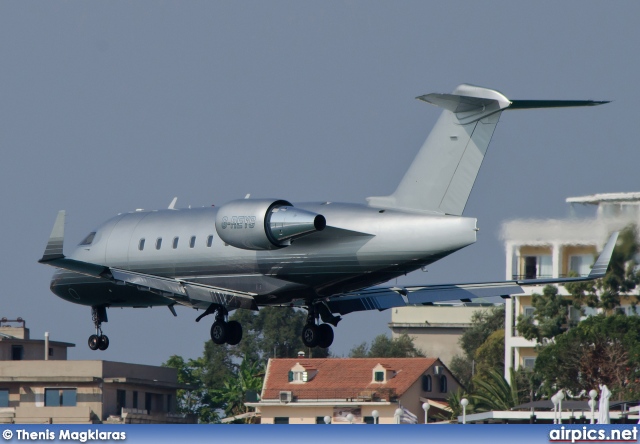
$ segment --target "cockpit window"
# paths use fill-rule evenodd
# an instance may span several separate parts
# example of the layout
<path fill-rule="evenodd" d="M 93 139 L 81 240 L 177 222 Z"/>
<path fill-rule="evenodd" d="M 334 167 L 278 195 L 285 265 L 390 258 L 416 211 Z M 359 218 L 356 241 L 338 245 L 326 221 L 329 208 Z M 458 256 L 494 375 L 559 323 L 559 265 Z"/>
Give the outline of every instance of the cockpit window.
<path fill-rule="evenodd" d="M 95 237 L 96 233 L 97 232 L 90 232 L 80 244 L 81 245 L 91 245 Z"/>

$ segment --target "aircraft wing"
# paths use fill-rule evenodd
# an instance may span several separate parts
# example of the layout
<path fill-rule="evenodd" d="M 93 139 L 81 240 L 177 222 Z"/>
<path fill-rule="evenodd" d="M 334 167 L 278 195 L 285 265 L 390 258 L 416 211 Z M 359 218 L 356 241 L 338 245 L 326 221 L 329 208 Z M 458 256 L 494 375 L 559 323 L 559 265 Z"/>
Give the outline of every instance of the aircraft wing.
<path fill-rule="evenodd" d="M 375 309 L 381 311 L 394 307 L 428 305 L 439 302 L 449 302 L 453 301 L 470 302 L 474 299 L 500 296 L 505 298 L 510 295 L 523 293 L 522 286 L 567 283 L 594 280 L 605 276 L 618 235 L 615 231 L 611 236 L 592 268 L 589 276 L 560 278 L 515 280 L 509 281 L 463 284 L 445 284 L 422 286 L 394 287 L 375 287 L 328 298 L 326 303 L 330 311 L 334 313 L 346 314 L 356 311 L 371 310 Z"/>

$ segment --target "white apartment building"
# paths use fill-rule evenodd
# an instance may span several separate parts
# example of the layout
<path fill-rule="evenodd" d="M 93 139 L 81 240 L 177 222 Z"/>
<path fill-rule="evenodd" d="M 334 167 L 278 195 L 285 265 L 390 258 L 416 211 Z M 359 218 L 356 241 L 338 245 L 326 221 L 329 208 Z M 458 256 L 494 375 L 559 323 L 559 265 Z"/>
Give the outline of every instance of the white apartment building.
<path fill-rule="evenodd" d="M 582 275 L 588 275 L 598 253 L 603 247 L 612 232 L 621 229 L 630 224 L 640 222 L 640 191 L 631 193 L 613 193 L 567 198 L 566 202 L 575 210 L 577 206 L 596 206 L 596 216 L 540 220 L 514 220 L 503 223 L 501 236 L 505 243 L 506 255 L 506 279 L 523 278 L 529 279 L 567 276 L 572 271 Z M 537 354 L 535 350 L 536 341 L 530 341 L 518 335 L 516 326 L 518 315 L 533 313 L 532 293 L 542 294 L 543 285 L 523 287 L 525 294 L 515 295 L 506 300 L 505 313 L 505 379 L 509 380 L 510 368 L 533 368 Z M 630 301 L 623 301 L 622 308 L 631 313 Z M 564 287 L 559 286 L 559 294 L 568 295 Z M 578 320 L 581 315 L 578 311 L 571 314 Z M 591 314 L 587 308 L 587 315 Z"/>

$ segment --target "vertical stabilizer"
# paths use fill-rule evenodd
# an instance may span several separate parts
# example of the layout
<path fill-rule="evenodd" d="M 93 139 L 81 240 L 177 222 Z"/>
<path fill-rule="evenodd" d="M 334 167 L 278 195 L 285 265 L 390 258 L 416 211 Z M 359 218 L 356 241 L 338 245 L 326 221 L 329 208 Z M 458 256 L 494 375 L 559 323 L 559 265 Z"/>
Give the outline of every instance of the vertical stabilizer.
<path fill-rule="evenodd" d="M 432 211 L 446 214 L 461 215 L 464 209 L 502 111 L 512 103 L 505 96 L 494 90 L 468 85 L 459 85 L 452 94 L 430 94 L 417 98 L 445 109 L 394 193 L 389 196 L 368 198 L 369 205 L 377 207 Z"/>
<path fill-rule="evenodd" d="M 374 207 L 424 211 L 428 211 L 442 214 L 459 215 L 463 212 L 502 111 L 509 109 L 521 109 L 593 106 L 608 103 L 607 101 L 579 100 L 510 100 L 498 91 L 466 84 L 462 84 L 451 94 L 428 94 L 417 98 L 445 109 L 394 193 L 388 196 L 367 198 L 369 205 Z"/>

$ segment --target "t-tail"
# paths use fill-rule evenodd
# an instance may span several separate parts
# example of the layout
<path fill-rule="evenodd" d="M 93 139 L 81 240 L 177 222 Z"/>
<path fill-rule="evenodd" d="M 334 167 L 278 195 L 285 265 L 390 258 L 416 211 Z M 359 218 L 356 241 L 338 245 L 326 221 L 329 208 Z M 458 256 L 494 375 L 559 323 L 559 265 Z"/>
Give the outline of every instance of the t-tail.
<path fill-rule="evenodd" d="M 577 100 L 510 100 L 498 91 L 462 83 L 450 94 L 428 94 L 417 98 L 444 109 L 444 110 L 416 157 L 393 194 L 387 196 L 367 198 L 369 205 L 374 207 L 424 211 L 453 215 L 462 215 L 488 147 L 502 111 L 512 109 L 521 109 L 590 106 L 608 103 L 607 101 Z"/>

